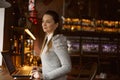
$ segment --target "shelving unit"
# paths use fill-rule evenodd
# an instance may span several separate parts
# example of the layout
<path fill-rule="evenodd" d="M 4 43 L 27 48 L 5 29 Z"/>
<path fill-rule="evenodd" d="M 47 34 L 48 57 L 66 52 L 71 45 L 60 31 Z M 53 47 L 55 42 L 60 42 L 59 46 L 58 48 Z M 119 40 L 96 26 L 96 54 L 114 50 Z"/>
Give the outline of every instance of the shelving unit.
<path fill-rule="evenodd" d="M 33 53 L 32 55 L 33 51 L 32 53 L 33 49 L 33 40 L 26 34 L 24 30 L 26 30 L 22 27 L 11 27 L 11 31 L 10 29 L 11 33 L 11 34 L 10 38 L 11 36 L 10 43 L 10 53 L 11 53 L 14 65 L 18 67 L 21 66 L 28 64 L 29 66 L 30 62 L 32 66 L 32 64 L 30 61 L 30 57 L 31 59 L 32 57 L 31 61 L 33 58 Z M 26 59 L 28 59 L 29 57 L 29 60 Z"/>
<path fill-rule="evenodd" d="M 90 62 L 94 62 L 97 63 L 97 74 L 103 73 L 120 74 L 119 72 L 120 68 L 118 67 L 120 67 L 119 63 L 120 59 L 119 54 L 120 56 L 120 40 L 119 35 L 120 35 L 119 31 L 120 31 L 119 25 L 120 25 L 119 21 L 110 21 L 100 20 L 96 20 L 94 24 L 97 23 L 97 24 L 93 26 L 93 21 L 89 20 L 87 21 L 80 19 L 75 19 L 67 18 L 63 23 L 63 29 L 62 33 L 68 37 L 71 37 L 71 35 L 74 41 L 74 37 L 76 41 L 76 37 L 79 37 L 79 49 L 77 53 L 76 52 L 70 53 L 73 66 L 75 66 L 73 70 L 73 72 L 74 74 L 76 70 L 76 73 L 80 72 L 80 68 L 76 67 L 77 66 L 81 67 Z M 75 42 L 71 45 L 76 45 Z M 77 74 L 76 75 L 77 77 Z"/>

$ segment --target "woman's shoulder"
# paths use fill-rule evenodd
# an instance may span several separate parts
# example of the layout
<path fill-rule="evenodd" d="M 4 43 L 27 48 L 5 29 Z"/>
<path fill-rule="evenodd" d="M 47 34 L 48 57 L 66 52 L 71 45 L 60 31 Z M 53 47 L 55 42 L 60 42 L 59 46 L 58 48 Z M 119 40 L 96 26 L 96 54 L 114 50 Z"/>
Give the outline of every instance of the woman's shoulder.
<path fill-rule="evenodd" d="M 52 40 L 53 45 L 58 46 L 63 45 L 67 45 L 67 41 L 66 37 L 62 34 L 58 34 L 54 36 Z"/>
<path fill-rule="evenodd" d="M 62 34 L 58 34 L 52 37 L 54 38 L 52 39 L 53 41 L 56 40 L 63 40 L 61 41 L 66 40 L 66 37 Z"/>

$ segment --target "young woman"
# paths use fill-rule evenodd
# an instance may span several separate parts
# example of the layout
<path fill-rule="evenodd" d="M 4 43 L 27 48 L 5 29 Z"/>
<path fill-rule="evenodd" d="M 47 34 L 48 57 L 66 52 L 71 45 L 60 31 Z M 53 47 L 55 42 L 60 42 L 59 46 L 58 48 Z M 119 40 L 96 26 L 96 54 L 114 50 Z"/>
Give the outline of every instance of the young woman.
<path fill-rule="evenodd" d="M 44 32 L 46 33 L 45 38 L 46 39 L 47 37 L 47 42 L 45 42 L 44 41 L 43 46 L 42 48 L 40 58 L 41 56 L 42 68 L 42 76 L 43 80 L 66 80 L 66 76 L 69 71 L 70 73 L 71 67 L 71 62 L 70 57 L 67 50 L 67 46 L 66 37 L 61 34 L 60 33 L 60 28 L 59 23 L 60 25 L 59 20 L 60 22 L 59 15 L 54 11 L 50 10 L 46 12 L 45 13 L 42 18 L 42 27 Z M 35 78 L 39 78 L 41 77 L 37 75 L 41 73 L 34 72 L 33 71 L 33 75 Z M 45 43 L 47 44 L 44 45 L 44 43 Z"/>

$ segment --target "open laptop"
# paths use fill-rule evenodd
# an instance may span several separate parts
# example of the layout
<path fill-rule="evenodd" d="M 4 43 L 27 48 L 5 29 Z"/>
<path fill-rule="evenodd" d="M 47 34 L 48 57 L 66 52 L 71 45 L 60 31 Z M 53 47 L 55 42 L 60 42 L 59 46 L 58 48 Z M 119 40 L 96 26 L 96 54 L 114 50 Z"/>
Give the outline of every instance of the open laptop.
<path fill-rule="evenodd" d="M 3 52 L 0 54 L 2 54 L 4 62 L 5 62 L 5 65 L 9 72 L 11 76 L 15 79 L 32 79 L 31 74 L 32 66 L 24 66 L 18 69 L 16 69 L 11 58 L 11 56 L 9 52 Z"/>

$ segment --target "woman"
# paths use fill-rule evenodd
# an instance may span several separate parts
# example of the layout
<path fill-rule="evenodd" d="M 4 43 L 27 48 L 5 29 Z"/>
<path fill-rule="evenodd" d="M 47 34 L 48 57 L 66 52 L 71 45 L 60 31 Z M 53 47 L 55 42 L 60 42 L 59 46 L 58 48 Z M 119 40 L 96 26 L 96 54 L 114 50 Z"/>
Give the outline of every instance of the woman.
<path fill-rule="evenodd" d="M 67 46 L 66 37 L 61 34 L 60 33 L 59 28 L 60 30 L 59 24 L 60 18 L 59 20 L 59 15 L 54 11 L 48 10 L 50 11 L 48 11 L 43 15 L 42 22 L 42 26 L 43 30 L 46 34 L 45 39 L 47 38 L 47 40 L 46 45 L 43 45 L 41 52 L 41 56 L 40 54 L 42 65 L 42 76 L 44 80 L 66 80 L 66 75 L 69 71 L 70 73 L 71 68 L 71 64 L 70 57 L 67 50 Z M 33 71 L 33 75 L 35 78 L 39 78 L 41 77 L 37 75 L 40 73 L 34 72 Z"/>

